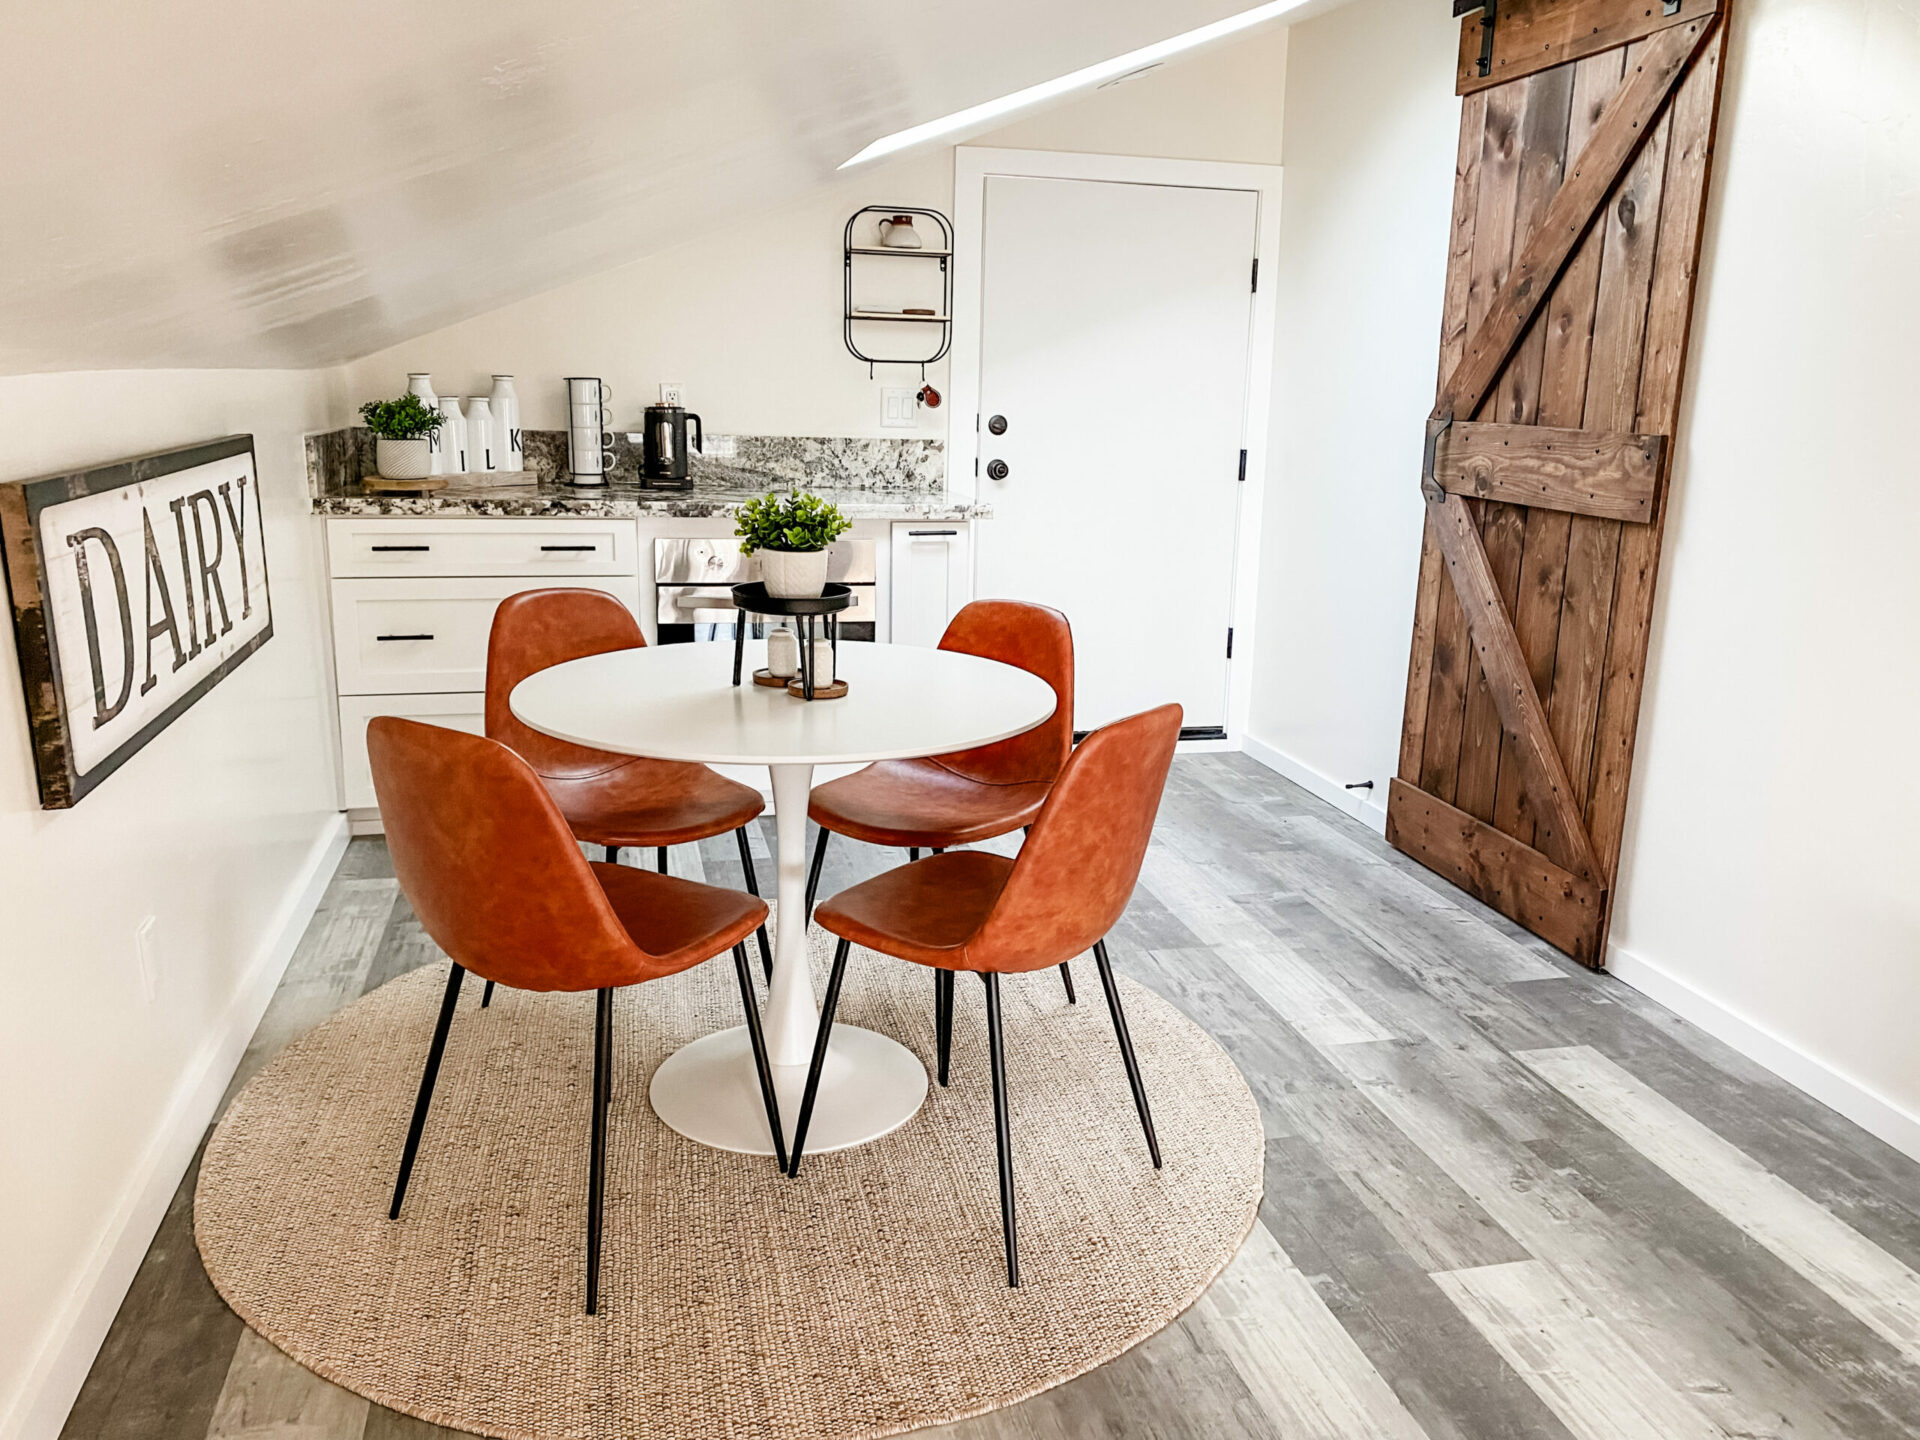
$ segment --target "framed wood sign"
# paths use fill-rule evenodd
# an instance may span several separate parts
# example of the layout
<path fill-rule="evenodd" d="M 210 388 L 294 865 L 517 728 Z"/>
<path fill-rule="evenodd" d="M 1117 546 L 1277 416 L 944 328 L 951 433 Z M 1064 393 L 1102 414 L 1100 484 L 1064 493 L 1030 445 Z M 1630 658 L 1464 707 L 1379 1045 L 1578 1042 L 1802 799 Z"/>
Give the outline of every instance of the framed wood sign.
<path fill-rule="evenodd" d="M 244 435 L 65 475 L 0 485 L 0 538 L 42 805 L 47 810 L 72 807 L 272 637 L 272 619 L 253 439 Z"/>

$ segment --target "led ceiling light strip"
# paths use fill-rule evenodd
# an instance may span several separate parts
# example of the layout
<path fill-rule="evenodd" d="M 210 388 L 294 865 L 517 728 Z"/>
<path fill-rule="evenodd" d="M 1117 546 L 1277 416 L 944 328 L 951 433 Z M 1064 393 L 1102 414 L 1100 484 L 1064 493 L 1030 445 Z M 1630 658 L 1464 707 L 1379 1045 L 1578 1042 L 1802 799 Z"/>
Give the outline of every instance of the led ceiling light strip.
<path fill-rule="evenodd" d="M 837 168 L 845 170 L 939 138 L 980 127 L 1015 112 L 1083 88 L 1091 87 L 1155 64 L 1177 54 L 1278 18 L 1304 5 L 1307 0 L 1272 0 L 1265 4 L 1153 44 L 1012 93 L 877 139 Z"/>

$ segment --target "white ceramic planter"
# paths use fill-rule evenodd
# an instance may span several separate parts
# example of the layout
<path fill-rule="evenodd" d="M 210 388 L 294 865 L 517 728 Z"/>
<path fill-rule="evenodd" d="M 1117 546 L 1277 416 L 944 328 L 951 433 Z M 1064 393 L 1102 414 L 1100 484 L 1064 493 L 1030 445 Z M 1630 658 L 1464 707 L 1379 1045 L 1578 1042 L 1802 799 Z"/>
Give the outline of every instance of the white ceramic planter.
<path fill-rule="evenodd" d="M 432 473 L 433 460 L 431 442 L 426 438 L 397 440 L 376 436 L 376 464 L 379 475 L 388 479 L 415 479 L 427 477 Z"/>
<path fill-rule="evenodd" d="M 762 548 L 757 553 L 761 561 L 762 578 L 769 595 L 778 598 L 816 598 L 822 594 L 826 583 L 829 551 L 793 552 Z"/>

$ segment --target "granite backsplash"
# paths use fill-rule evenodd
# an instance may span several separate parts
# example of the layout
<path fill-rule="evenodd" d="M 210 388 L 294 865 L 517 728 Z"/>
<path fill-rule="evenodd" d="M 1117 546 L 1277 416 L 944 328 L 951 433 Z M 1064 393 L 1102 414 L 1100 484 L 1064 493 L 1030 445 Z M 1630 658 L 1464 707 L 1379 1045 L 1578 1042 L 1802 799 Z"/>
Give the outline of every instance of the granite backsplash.
<path fill-rule="evenodd" d="M 809 489 L 855 490 L 908 496 L 941 492 L 945 478 L 944 441 L 927 439 L 855 437 L 715 436 L 710 439 L 712 455 L 691 455 L 692 479 L 705 485 L 771 489 L 794 485 Z M 306 444 L 310 493 L 316 496 L 337 491 L 375 472 L 373 436 L 363 426 L 309 435 Z M 567 468 L 567 432 L 530 430 L 522 432 L 528 479 L 547 482 L 563 479 Z M 613 448 L 615 464 L 610 476 L 615 483 L 635 484 L 639 479 L 640 447 L 617 432 Z M 491 478 L 508 480 L 503 471 Z"/>

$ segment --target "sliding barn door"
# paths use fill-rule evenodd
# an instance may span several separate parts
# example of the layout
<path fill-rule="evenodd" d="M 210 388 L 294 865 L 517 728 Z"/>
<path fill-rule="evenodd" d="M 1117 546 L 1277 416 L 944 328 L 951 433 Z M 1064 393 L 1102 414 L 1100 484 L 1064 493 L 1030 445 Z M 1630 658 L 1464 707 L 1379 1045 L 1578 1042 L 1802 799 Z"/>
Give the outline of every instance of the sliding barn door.
<path fill-rule="evenodd" d="M 1585 963 L 1600 966 L 1617 869 L 1649 634 L 1719 90 L 1728 0 L 1499 0 L 1463 20 L 1458 87 L 1463 103 L 1436 404 L 1427 428 L 1421 487 L 1427 507 L 1399 770 L 1389 794 L 1388 839 L 1398 847 Z"/>

